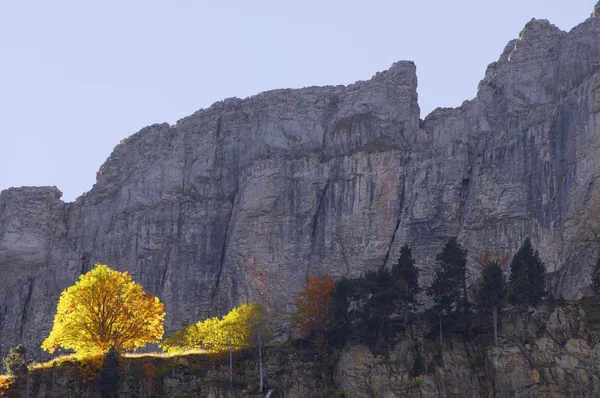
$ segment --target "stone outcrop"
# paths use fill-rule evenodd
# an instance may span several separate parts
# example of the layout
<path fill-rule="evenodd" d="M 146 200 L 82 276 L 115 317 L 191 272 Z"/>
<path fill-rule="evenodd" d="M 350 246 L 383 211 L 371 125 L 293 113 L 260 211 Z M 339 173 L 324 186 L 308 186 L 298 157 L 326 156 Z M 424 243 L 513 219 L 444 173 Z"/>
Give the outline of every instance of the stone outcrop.
<path fill-rule="evenodd" d="M 97 262 L 131 272 L 134 278 L 166 302 L 168 331 L 209 315 L 221 314 L 232 306 L 252 299 L 266 303 L 274 325 L 282 336 L 286 332 L 296 295 L 309 274 L 355 275 L 391 264 L 403 243 L 411 244 L 419 265 L 427 271 L 446 239 L 455 235 L 470 250 L 470 260 L 489 247 L 513 253 L 529 235 L 552 275 L 551 286 L 556 293 L 575 297 L 589 282 L 590 270 L 600 248 L 600 44 L 600 18 L 592 17 L 566 33 L 544 20 L 532 20 L 487 70 L 475 98 L 454 109 L 437 109 L 421 121 L 417 98 L 417 77 L 414 63 L 399 62 L 370 80 L 344 86 L 269 91 L 246 99 L 226 99 L 177 122 L 150 126 L 122 141 L 100 169 L 93 189 L 72 203 L 62 203 L 56 188 L 15 188 L 0 192 L 0 355 L 22 340 L 34 352 L 49 331 L 58 294 Z M 431 277 L 424 271 L 423 284 Z"/>
<path fill-rule="evenodd" d="M 375 355 L 364 345 L 349 346 L 344 350 L 336 367 L 335 378 L 346 398 L 445 397 L 475 398 L 486 397 L 528 397 L 535 398 L 564 397 L 589 397 L 600 396 L 600 348 L 598 344 L 599 333 L 597 327 L 584 322 L 584 312 L 577 306 L 554 308 L 538 308 L 527 316 L 506 312 L 499 347 L 480 341 L 465 342 L 461 337 L 453 336 L 446 343 L 441 353 L 436 342 L 424 338 L 418 325 L 411 326 L 412 331 L 389 352 Z M 421 354 L 424 367 L 423 374 L 412 375 L 416 352 Z"/>

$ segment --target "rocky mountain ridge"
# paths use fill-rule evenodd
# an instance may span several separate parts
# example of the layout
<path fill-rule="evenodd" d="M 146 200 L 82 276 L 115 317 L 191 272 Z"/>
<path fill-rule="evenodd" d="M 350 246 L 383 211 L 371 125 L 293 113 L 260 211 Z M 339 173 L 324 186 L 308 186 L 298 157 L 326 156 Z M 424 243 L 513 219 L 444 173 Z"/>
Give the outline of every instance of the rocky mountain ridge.
<path fill-rule="evenodd" d="M 22 341 L 34 352 L 50 330 L 58 294 L 97 262 L 131 272 L 134 278 L 166 302 L 168 331 L 253 299 L 265 303 L 280 334 L 287 331 L 295 297 L 309 274 L 353 276 L 391 264 L 403 243 L 411 244 L 426 283 L 435 255 L 449 237 L 457 236 L 469 251 L 471 260 L 487 248 L 513 253 L 529 235 L 551 273 L 553 293 L 574 297 L 588 285 L 591 267 L 600 250 L 600 126 L 600 19 L 594 16 L 566 33 L 544 20 L 532 20 L 487 69 L 475 98 L 454 109 L 437 109 L 421 121 L 417 97 L 416 65 L 401 61 L 369 80 L 342 86 L 269 91 L 243 100 L 228 98 L 175 123 L 148 126 L 120 143 L 99 171 L 95 187 L 72 203 L 63 203 L 57 188 L 13 188 L 0 192 L 0 354 Z"/>

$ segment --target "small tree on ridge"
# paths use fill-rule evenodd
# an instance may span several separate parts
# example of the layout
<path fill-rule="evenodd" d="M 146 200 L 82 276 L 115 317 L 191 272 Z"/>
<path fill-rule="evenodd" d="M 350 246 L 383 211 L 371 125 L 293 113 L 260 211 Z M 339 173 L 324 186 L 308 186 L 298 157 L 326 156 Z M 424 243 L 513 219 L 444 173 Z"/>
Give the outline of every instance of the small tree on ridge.
<path fill-rule="evenodd" d="M 487 309 L 491 309 L 493 314 L 494 338 L 494 344 L 498 345 L 498 311 L 504 302 L 507 290 L 505 277 L 498 261 L 490 261 L 483 270 L 481 279 L 477 293 L 477 300 L 480 306 Z"/>
<path fill-rule="evenodd" d="M 113 347 L 119 353 L 145 346 L 148 343 L 158 343 L 163 335 L 164 306 L 159 299 L 143 289 L 141 285 L 133 281 L 129 273 L 112 270 L 106 265 L 96 264 L 95 268 L 80 277 L 76 283 L 62 292 L 59 300 L 52 330 L 43 343 L 42 348 L 51 353 L 60 348 L 74 350 L 77 355 L 82 356 L 105 354 Z"/>

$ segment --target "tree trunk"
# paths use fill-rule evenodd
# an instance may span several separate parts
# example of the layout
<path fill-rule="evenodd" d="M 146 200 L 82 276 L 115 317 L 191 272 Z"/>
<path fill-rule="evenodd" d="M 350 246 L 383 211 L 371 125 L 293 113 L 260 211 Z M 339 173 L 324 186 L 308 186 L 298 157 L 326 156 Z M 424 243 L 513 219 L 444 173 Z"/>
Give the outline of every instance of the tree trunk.
<path fill-rule="evenodd" d="M 467 336 L 470 341 L 473 336 L 471 322 L 471 318 L 469 312 L 469 303 L 467 286 L 466 275 L 462 278 L 463 297 L 463 308 L 465 319 L 465 327 Z"/>
<path fill-rule="evenodd" d="M 404 326 L 407 326 L 408 322 L 409 308 L 409 307 L 407 304 L 404 311 Z"/>
<path fill-rule="evenodd" d="M 443 340 L 442 323 L 442 317 L 443 316 L 439 315 L 439 334 L 440 350 L 442 350 L 443 346 Z"/>
<path fill-rule="evenodd" d="M 494 300 L 493 305 L 493 313 L 494 333 L 494 343 L 496 347 L 498 344 L 498 339 L 497 320 L 497 304 Z"/>
<path fill-rule="evenodd" d="M 232 387 L 232 361 L 232 346 L 230 342 L 229 347 L 229 375 L 230 387 Z"/>
<path fill-rule="evenodd" d="M 377 341 L 376 348 L 377 350 L 381 349 L 381 348 L 383 341 L 383 331 L 385 324 L 385 318 L 383 318 L 378 331 Z"/>
<path fill-rule="evenodd" d="M 263 393 L 263 374 L 262 353 L 262 344 L 261 339 L 260 332 L 257 333 L 258 341 L 259 361 L 259 371 L 260 379 L 259 388 L 259 392 Z"/>

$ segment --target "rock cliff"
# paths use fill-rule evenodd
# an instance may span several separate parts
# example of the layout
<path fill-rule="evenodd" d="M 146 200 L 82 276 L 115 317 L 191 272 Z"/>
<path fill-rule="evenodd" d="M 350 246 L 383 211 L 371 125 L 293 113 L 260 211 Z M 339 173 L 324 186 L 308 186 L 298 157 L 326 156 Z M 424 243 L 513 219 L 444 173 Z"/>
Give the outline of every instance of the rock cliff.
<path fill-rule="evenodd" d="M 347 398 L 404 397 L 459 397 L 463 398 L 502 397 L 554 398 L 563 397 L 600 397 L 600 348 L 598 344 L 598 324 L 585 322 L 585 312 L 579 304 L 553 308 L 542 306 L 525 316 L 514 311 L 505 313 L 499 346 L 495 347 L 489 342 L 478 338 L 468 343 L 456 335 L 446 342 L 441 353 L 437 343 L 423 337 L 423 331 L 415 324 L 407 330 L 404 337 L 392 350 L 376 355 L 364 345 L 347 346 L 343 351 L 335 370 L 335 380 Z M 417 353 L 422 357 L 423 369 L 418 377 L 411 374 Z"/>
<path fill-rule="evenodd" d="M 271 345 L 264 351 L 264 391 L 273 390 L 272 398 L 344 397 L 349 398 L 441 397 L 448 398 L 529 397 L 533 398 L 600 397 L 600 331 L 598 322 L 591 321 L 581 302 L 553 308 L 547 303 L 526 314 L 513 310 L 504 312 L 499 346 L 494 347 L 489 336 L 479 335 L 470 342 L 457 335 L 446 336 L 444 347 L 440 352 L 438 342 L 426 338 L 429 329 L 424 321 L 418 319 L 405 329 L 398 327 L 396 341 L 390 348 L 374 352 L 365 345 L 352 344 L 324 359 L 310 348 Z M 244 352 L 236 352 L 233 371 L 234 383 L 230 387 L 227 355 L 196 354 L 168 357 L 150 355 L 121 358 L 118 369 L 119 378 L 112 383 L 119 397 L 204 397 L 208 398 L 265 397 L 259 391 L 258 353 L 255 349 Z M 0 387 L 0 395 L 32 397 L 98 397 L 108 382 L 97 367 L 64 359 L 32 368 L 26 381 L 14 382 L 8 389 Z M 418 356 L 421 367 L 414 366 Z"/>
<path fill-rule="evenodd" d="M 455 235 L 469 250 L 471 260 L 487 247 L 513 253 L 529 235 L 552 274 L 551 289 L 570 298 L 589 284 L 591 266 L 600 251 L 600 19 L 594 16 L 566 33 L 544 20 L 532 20 L 487 69 L 475 98 L 454 109 L 437 109 L 421 121 L 417 97 L 416 65 L 401 61 L 371 79 L 344 86 L 269 91 L 246 99 L 226 99 L 175 123 L 149 126 L 121 142 L 99 170 L 95 187 L 72 203 L 63 203 L 56 188 L 12 188 L 0 193 L 0 355 L 22 340 L 34 352 L 50 330 L 58 294 L 98 261 L 125 270 L 166 303 L 168 331 L 248 300 L 265 302 L 280 333 L 285 333 L 295 296 L 309 274 L 354 275 L 391 264 L 403 243 L 411 244 L 419 265 L 426 269 L 447 239 Z"/>

